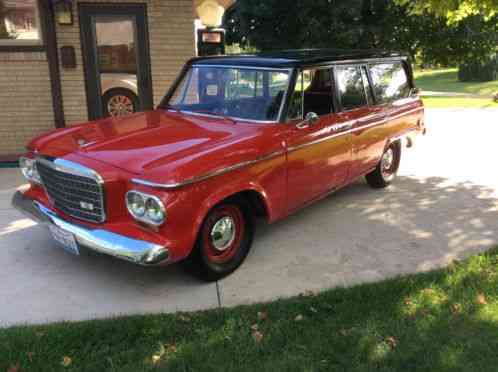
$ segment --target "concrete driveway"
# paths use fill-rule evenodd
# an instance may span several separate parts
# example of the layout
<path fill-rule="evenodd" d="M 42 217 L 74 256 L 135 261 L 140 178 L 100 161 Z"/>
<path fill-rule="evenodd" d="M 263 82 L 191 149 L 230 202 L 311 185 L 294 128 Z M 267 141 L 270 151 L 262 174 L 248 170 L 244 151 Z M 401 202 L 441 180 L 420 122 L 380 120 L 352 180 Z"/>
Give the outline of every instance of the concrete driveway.
<path fill-rule="evenodd" d="M 498 127 L 498 110 L 430 110 L 427 115 L 428 135 L 418 141 L 415 148 L 404 150 L 399 179 L 387 190 L 373 190 L 360 181 L 276 224 L 259 228 L 252 252 L 242 267 L 231 276 L 218 283 L 210 284 L 199 283 L 174 266 L 164 269 L 147 269 L 102 256 L 74 257 L 55 246 L 45 230 L 10 208 L 10 197 L 22 181 L 16 170 L 0 169 L 0 322 L 0 326 L 24 323 L 37 323 L 105 317 L 121 314 L 185 311 L 235 305 L 297 295 L 307 290 L 317 290 L 378 280 L 402 274 L 428 270 L 485 250 L 497 242 L 498 220 L 498 174 L 496 170 Z"/>

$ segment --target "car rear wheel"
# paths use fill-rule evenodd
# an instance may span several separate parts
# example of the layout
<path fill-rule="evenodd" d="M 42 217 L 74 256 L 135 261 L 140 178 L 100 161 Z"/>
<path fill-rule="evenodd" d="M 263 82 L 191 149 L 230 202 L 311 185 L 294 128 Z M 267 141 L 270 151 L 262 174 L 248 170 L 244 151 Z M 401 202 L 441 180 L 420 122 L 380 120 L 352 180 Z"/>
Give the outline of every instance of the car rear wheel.
<path fill-rule="evenodd" d="M 139 101 L 137 96 L 130 90 L 121 88 L 112 89 L 105 93 L 102 98 L 104 115 L 107 117 L 120 117 L 128 115 L 133 113 L 137 111 L 139 106 Z"/>
<path fill-rule="evenodd" d="M 399 142 L 394 142 L 385 150 L 380 161 L 377 166 L 375 170 L 368 174 L 366 176 L 367 183 L 374 188 L 384 188 L 391 184 L 395 177 L 399 167 L 401 156 L 401 146 Z"/>
<path fill-rule="evenodd" d="M 252 244 L 254 233 L 254 224 L 253 217 L 247 204 L 242 201 L 228 201 L 214 207 L 209 213 L 203 223 L 197 239 L 196 244 L 191 254 L 184 264 L 188 271 L 199 278 L 206 281 L 214 281 L 222 278 L 230 274 L 240 266 L 247 256 Z"/>

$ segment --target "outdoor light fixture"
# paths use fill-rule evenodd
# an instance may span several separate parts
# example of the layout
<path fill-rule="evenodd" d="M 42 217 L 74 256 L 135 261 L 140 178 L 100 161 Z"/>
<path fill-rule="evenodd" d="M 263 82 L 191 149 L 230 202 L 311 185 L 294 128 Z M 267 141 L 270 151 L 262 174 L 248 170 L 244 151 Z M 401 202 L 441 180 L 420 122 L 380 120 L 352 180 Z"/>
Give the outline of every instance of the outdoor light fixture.
<path fill-rule="evenodd" d="M 54 10 L 55 18 L 59 25 L 73 25 L 73 14 L 72 9 L 73 7 L 72 0 L 54 0 L 53 6 Z"/>
<path fill-rule="evenodd" d="M 197 12 L 204 26 L 211 28 L 221 25 L 223 16 L 225 9 L 215 0 L 204 0 L 201 5 L 197 7 Z"/>

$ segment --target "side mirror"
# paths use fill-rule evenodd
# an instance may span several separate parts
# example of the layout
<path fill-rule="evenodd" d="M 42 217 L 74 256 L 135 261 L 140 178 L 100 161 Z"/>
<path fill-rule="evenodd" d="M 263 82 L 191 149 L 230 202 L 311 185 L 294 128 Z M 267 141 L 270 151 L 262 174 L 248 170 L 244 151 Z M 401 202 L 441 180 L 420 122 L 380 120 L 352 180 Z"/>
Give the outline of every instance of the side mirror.
<path fill-rule="evenodd" d="M 296 125 L 297 128 L 300 129 L 304 129 L 309 127 L 317 123 L 320 119 L 318 115 L 314 112 L 308 112 L 304 120 Z"/>

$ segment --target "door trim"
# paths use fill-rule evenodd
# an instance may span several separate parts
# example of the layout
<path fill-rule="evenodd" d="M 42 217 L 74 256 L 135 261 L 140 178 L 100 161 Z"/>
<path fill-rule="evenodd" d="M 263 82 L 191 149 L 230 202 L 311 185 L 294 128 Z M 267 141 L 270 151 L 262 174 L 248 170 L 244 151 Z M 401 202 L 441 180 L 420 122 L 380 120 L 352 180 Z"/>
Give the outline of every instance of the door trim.
<path fill-rule="evenodd" d="M 94 90 L 100 91 L 99 71 L 95 58 L 89 58 L 89 51 L 93 49 L 96 58 L 95 44 L 92 42 L 96 40 L 91 23 L 91 17 L 100 15 L 104 16 L 123 15 L 132 15 L 136 16 L 137 29 L 142 27 L 143 33 L 136 32 L 136 39 L 138 57 L 137 62 L 137 86 L 141 110 L 153 110 L 153 97 L 152 76 L 150 58 L 150 40 L 148 26 L 147 4 L 139 3 L 105 3 L 101 4 L 89 3 L 78 3 L 79 25 L 82 58 L 85 81 L 85 89 L 88 119 L 93 120 L 102 117 L 102 102 L 101 97 L 96 97 L 93 93 Z M 91 29 L 93 32 L 85 34 L 85 27 Z"/>

